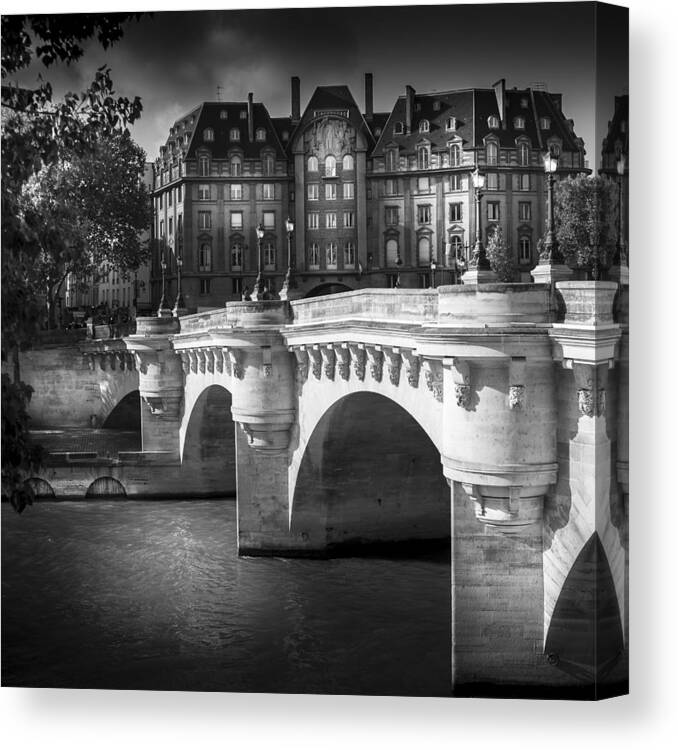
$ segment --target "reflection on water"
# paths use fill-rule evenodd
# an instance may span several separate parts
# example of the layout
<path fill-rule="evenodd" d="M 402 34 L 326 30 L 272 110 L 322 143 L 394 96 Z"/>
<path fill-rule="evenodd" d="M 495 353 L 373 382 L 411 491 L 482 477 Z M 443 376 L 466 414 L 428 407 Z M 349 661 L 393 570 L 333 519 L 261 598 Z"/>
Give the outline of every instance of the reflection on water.
<path fill-rule="evenodd" d="M 319 560 L 237 557 L 234 501 L 173 502 L 40 502 L 18 517 L 6 504 L 2 508 L 2 685 L 22 686 L 376 694 L 387 695 L 450 695 L 450 581 L 449 550 L 414 559 L 354 558 Z"/>

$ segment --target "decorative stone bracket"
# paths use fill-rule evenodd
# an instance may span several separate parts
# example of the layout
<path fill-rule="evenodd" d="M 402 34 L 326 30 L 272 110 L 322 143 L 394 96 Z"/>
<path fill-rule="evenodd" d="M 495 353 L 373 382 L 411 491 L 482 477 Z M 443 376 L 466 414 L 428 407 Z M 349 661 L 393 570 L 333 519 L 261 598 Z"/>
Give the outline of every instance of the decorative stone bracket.
<path fill-rule="evenodd" d="M 421 362 L 421 358 L 411 350 L 401 350 L 402 359 L 404 360 L 405 367 L 405 371 L 409 385 L 414 388 L 418 387 Z"/>
<path fill-rule="evenodd" d="M 326 345 L 321 348 L 321 355 L 325 376 L 330 380 L 334 380 L 335 373 L 336 357 L 335 351 L 332 345 Z"/>
<path fill-rule="evenodd" d="M 381 382 L 383 375 L 383 369 L 384 355 L 381 346 L 376 345 L 374 346 L 366 346 L 367 358 L 369 363 L 370 373 L 371 377 L 377 382 Z"/>
<path fill-rule="evenodd" d="M 169 420 L 175 420 L 179 418 L 182 400 L 182 396 L 180 392 L 178 393 L 171 393 L 159 395 L 142 394 L 142 399 L 148 407 L 152 415 L 159 418 Z"/>
<path fill-rule="evenodd" d="M 240 379 L 244 378 L 244 370 L 242 366 L 242 350 L 225 347 L 210 346 L 191 349 L 177 350 L 181 360 L 182 369 L 185 375 L 201 373 L 201 374 L 218 372 L 223 373 L 225 369 L 228 374 Z"/>
<path fill-rule="evenodd" d="M 246 422 L 239 422 L 240 427 L 247 437 L 249 445 L 257 451 L 261 453 L 272 455 L 283 453 L 287 450 L 289 443 L 289 435 L 290 431 L 289 426 L 272 423 Z"/>
<path fill-rule="evenodd" d="M 524 487 L 517 485 L 502 487 L 461 483 L 466 495 L 473 501 L 475 515 L 478 520 L 487 527 L 503 534 L 517 534 L 529 527 L 541 524 L 543 516 L 543 509 L 544 499 L 548 486 L 536 486 Z"/>
<path fill-rule="evenodd" d="M 580 416 L 592 418 L 605 416 L 606 410 L 606 390 L 608 369 L 614 365 L 614 360 L 610 360 L 607 364 L 599 365 L 577 362 L 572 360 L 564 359 L 562 363 L 564 368 L 573 370 L 574 377 L 577 390 L 577 405 Z"/>
<path fill-rule="evenodd" d="M 526 359 L 523 357 L 512 357 L 509 364 L 509 376 L 508 403 L 510 410 L 523 409 L 525 402 L 526 388 L 524 384 L 527 380 L 526 375 Z"/>
<path fill-rule="evenodd" d="M 424 371 L 425 381 L 428 389 L 433 393 L 434 397 L 437 401 L 442 402 L 444 394 L 443 373 L 442 361 L 430 359 L 424 359 Z"/>
<path fill-rule="evenodd" d="M 390 381 L 393 385 L 398 386 L 400 381 L 400 374 L 402 363 L 402 359 L 400 349 L 394 346 L 393 348 L 384 350 L 384 354 L 387 362 L 387 369 Z"/>
<path fill-rule="evenodd" d="M 132 371 L 136 369 L 136 361 L 133 353 L 125 350 L 119 350 L 115 351 L 107 351 L 85 352 L 83 356 L 84 361 L 90 371 L 93 371 L 97 365 L 103 371 L 114 371 L 117 369 L 122 372 L 126 371 Z"/>
<path fill-rule="evenodd" d="M 472 403 L 471 372 L 469 361 L 456 357 L 452 359 L 450 369 L 454 385 L 454 390 L 456 405 L 469 411 Z"/>
<path fill-rule="evenodd" d="M 363 381 L 365 377 L 365 373 L 366 359 L 367 355 L 363 344 L 358 344 L 350 343 L 349 346 L 350 355 L 353 362 L 353 367 L 354 373 L 359 380 Z"/>
<path fill-rule="evenodd" d="M 311 361 L 311 368 L 313 376 L 318 380 L 321 378 L 322 370 L 322 355 L 318 345 L 315 345 L 307 350 Z"/>
<path fill-rule="evenodd" d="M 338 346 L 334 346 L 338 361 L 338 369 L 341 379 L 347 381 L 350 376 L 350 352 L 347 343 L 343 343 Z"/>

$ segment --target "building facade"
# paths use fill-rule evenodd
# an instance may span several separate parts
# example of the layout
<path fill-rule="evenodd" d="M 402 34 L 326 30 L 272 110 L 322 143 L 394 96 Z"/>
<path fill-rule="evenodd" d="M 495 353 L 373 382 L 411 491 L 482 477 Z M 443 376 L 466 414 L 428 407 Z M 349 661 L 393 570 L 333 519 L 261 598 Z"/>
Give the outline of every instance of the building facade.
<path fill-rule="evenodd" d="M 159 302 L 162 291 L 162 261 L 165 265 L 165 292 L 170 308 L 176 298 L 179 274 L 185 307 L 192 311 L 222 306 L 226 301 L 238 299 L 252 290 L 260 266 L 269 294 L 279 293 L 289 265 L 293 268 L 291 296 L 307 296 L 368 287 L 417 287 L 457 282 L 475 242 L 477 196 L 470 177 L 476 169 L 486 177 L 480 198 L 480 228 L 484 240 L 500 227 L 513 258 L 516 280 L 527 280 L 538 258 L 537 243 L 544 231 L 546 191 L 542 154 L 549 150 L 559 155 L 559 177 L 586 171 L 584 142 L 575 135 L 573 122 L 563 115 L 561 95 L 533 89 L 507 89 L 504 79 L 488 89 L 471 89 L 419 94 L 409 85 L 388 113 L 373 112 L 373 76 L 366 74 L 363 112 L 346 86 L 318 86 L 301 113 L 299 78 L 292 78 L 290 116 L 275 118 L 249 94 L 247 102 L 206 102 L 174 123 L 153 167 L 154 226 L 153 299 Z"/>

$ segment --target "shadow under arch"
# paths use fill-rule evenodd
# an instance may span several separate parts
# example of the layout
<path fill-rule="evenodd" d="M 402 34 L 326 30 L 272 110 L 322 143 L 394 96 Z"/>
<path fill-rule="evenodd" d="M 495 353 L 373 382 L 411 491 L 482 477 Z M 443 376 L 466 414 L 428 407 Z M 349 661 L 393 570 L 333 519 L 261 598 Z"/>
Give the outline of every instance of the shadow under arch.
<path fill-rule="evenodd" d="M 32 477 L 24 481 L 24 484 L 31 489 L 36 500 L 53 499 L 55 498 L 55 492 L 50 483 L 43 479 L 38 477 Z"/>
<path fill-rule="evenodd" d="M 123 485 L 117 479 L 108 476 L 98 478 L 88 486 L 85 496 L 87 498 L 124 498 L 127 496 Z"/>
<path fill-rule="evenodd" d="M 366 545 L 389 545 L 397 543 L 428 547 L 432 541 L 448 544 L 450 537 L 450 491 L 442 472 L 439 452 L 420 424 L 401 406 L 386 396 L 364 391 L 342 397 L 334 403 L 319 420 L 308 441 L 300 465 L 294 489 L 289 530 L 308 541 L 311 547 L 335 554 Z"/>
<path fill-rule="evenodd" d="M 622 655 L 624 648 L 624 636 L 614 580 L 604 548 L 598 534 L 594 532 L 581 550 L 564 583 L 554 609 L 545 643 L 545 649 L 549 662 L 564 672 L 593 687 L 612 670 Z"/>
<path fill-rule="evenodd" d="M 321 284 L 313 288 L 306 293 L 305 298 L 310 298 L 347 292 L 353 291 L 350 286 L 340 283 L 330 283 Z"/>
<path fill-rule="evenodd" d="M 202 391 L 194 403 L 188 420 L 184 438 L 182 458 L 182 471 L 199 471 L 202 485 L 207 488 L 214 488 L 205 494 L 236 495 L 235 423 L 232 418 L 231 410 L 232 400 L 230 392 L 221 385 L 210 385 Z"/>
<path fill-rule="evenodd" d="M 102 426 L 103 429 L 122 430 L 129 431 L 133 430 L 141 434 L 141 403 L 139 390 L 133 390 L 124 396 L 116 405 L 106 418 Z"/>

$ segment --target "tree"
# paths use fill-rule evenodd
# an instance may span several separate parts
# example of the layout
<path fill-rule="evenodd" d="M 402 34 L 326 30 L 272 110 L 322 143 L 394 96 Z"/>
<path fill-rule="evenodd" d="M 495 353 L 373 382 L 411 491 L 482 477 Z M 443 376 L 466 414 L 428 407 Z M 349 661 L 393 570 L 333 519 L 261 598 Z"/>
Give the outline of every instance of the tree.
<path fill-rule="evenodd" d="M 593 177 L 581 175 L 558 182 L 554 191 L 555 203 L 556 235 L 559 246 L 567 265 L 588 269 L 594 279 L 598 278 L 601 270 L 609 266 L 614 255 L 616 243 L 617 205 L 616 185 L 606 177 Z"/>
<path fill-rule="evenodd" d="M 91 85 L 81 94 L 69 93 L 60 101 L 53 101 L 52 85 L 40 78 L 33 90 L 9 81 L 9 77 L 27 67 L 36 56 L 46 67 L 57 61 L 69 63 L 78 60 L 83 54 L 82 42 L 94 35 L 105 48 L 122 36 L 124 23 L 139 14 L 6 16 L 2 20 L 2 174 L 0 207 L 2 219 L 2 360 L 13 360 L 13 381 L 4 373 L 2 380 L 2 494 L 20 511 L 32 500 L 32 492 L 22 481 L 35 470 L 40 458 L 40 450 L 29 441 L 27 407 L 31 389 L 20 381 L 18 351 L 33 341 L 40 317 L 40 298 L 31 282 L 41 247 L 35 240 L 35 229 L 26 219 L 22 205 L 27 185 L 34 175 L 63 159 L 66 153 L 80 158 L 93 153 L 101 140 L 122 134 L 140 115 L 142 106 L 139 98 L 116 97 L 109 69 L 104 66 L 98 70 Z"/>
<path fill-rule="evenodd" d="M 513 281 L 514 277 L 514 270 L 513 263 L 510 251 L 506 245 L 501 227 L 496 227 L 490 234 L 487 241 L 486 252 L 491 267 L 495 272 L 500 282 L 509 283 Z"/>
<path fill-rule="evenodd" d="M 68 275 L 81 279 L 92 277 L 105 264 L 123 271 L 133 271 L 149 258 L 149 249 L 140 242 L 140 233 L 151 224 L 150 197 L 141 179 L 145 163 L 145 153 L 133 142 L 127 132 L 99 143 L 92 154 L 68 158 L 45 167 L 25 183 L 20 202 L 23 219 L 37 247 L 33 254 L 36 260 L 31 269 L 30 276 L 36 288 L 45 294 L 50 328 L 55 326 L 55 302 Z"/>

